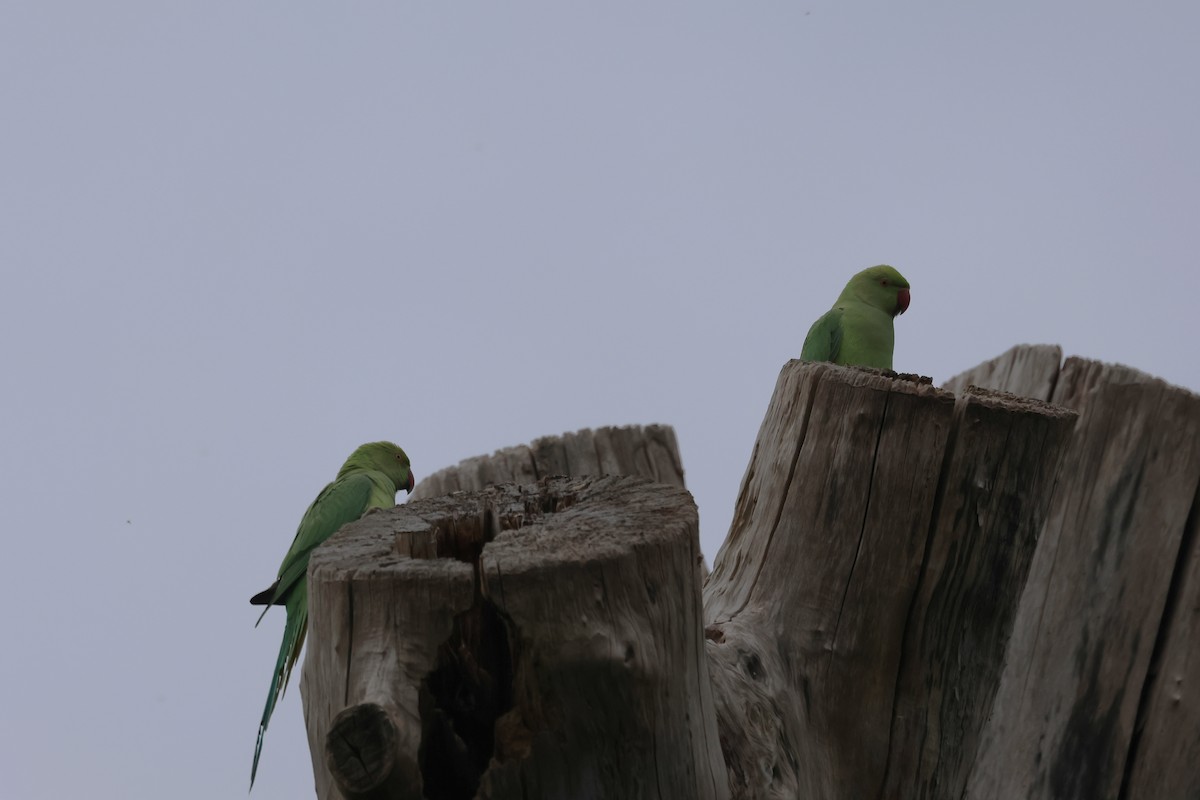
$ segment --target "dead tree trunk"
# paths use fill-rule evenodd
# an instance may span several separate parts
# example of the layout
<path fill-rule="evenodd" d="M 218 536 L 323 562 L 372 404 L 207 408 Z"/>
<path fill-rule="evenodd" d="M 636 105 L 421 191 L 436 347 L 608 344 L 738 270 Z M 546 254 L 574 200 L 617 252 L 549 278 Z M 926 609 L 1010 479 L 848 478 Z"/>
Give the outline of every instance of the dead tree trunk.
<path fill-rule="evenodd" d="M 696 509 L 685 492 L 637 478 L 554 479 L 420 500 L 347 526 L 314 554 L 310 574 L 310 645 L 301 682 L 319 797 L 507 798 L 958 797 L 1000 675 L 1006 641 L 1073 415 L 1038 403 L 971 391 L 958 398 L 917 381 L 828 365 L 790 362 L 781 375 L 745 477 L 733 527 L 700 602 Z"/>
<path fill-rule="evenodd" d="M 705 589 L 708 653 L 716 689 L 718 720 L 735 798 L 791 798 L 958 797 L 1001 670 L 1006 640 L 1073 415 L 1038 403 L 972 392 L 959 399 L 926 385 L 829 365 L 792 362 L 782 372 L 741 490 L 733 524 Z"/>
<path fill-rule="evenodd" d="M 722 798 L 728 795 L 703 653 L 697 515 L 688 493 L 632 476 L 581 479 L 553 478 L 523 488 L 509 485 L 415 502 L 350 524 L 313 555 L 310 571 L 310 634 L 302 685 L 319 796 L 445 798 Z"/>
<path fill-rule="evenodd" d="M 953 380 L 954 384 L 983 383 L 1010 391 L 1035 394 L 1081 413 L 1021 602 L 1001 684 L 969 784 L 970 798 L 1194 798 L 1200 795 L 1200 640 L 1200 555 L 1197 551 L 1200 480 L 1200 397 L 1129 368 L 1070 357 L 1059 369 L 1057 357 L 1038 356 L 1039 348 L 1020 347 Z M 1013 366 L 1040 362 L 1036 371 Z"/>

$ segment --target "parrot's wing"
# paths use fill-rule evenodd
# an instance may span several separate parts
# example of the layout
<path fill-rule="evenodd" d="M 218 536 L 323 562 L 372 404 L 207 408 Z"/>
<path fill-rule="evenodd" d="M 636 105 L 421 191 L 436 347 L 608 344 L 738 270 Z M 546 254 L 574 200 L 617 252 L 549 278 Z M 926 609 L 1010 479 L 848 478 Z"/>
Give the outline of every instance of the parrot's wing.
<path fill-rule="evenodd" d="M 305 512 L 292 545 L 282 562 L 272 594 L 263 613 L 273 604 L 284 602 L 289 594 L 305 577 L 311 552 L 345 524 L 361 517 L 368 507 L 372 491 L 372 482 L 367 475 L 359 473 L 346 476 L 326 486 Z"/>
<path fill-rule="evenodd" d="M 840 307 L 835 307 L 817 319 L 811 327 L 804 342 L 800 358 L 809 361 L 835 362 L 840 352 L 842 339 L 842 320 L 843 312 Z"/>

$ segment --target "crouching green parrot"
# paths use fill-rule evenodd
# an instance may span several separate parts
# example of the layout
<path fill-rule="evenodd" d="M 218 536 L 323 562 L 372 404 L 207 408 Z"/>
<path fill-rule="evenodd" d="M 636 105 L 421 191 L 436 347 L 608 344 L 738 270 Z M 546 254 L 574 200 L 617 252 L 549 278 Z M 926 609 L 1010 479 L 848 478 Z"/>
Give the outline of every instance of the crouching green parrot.
<path fill-rule="evenodd" d="M 299 656 L 307 631 L 307 569 L 311 552 L 344 525 L 359 518 L 370 508 L 393 508 L 397 491 L 402 488 L 409 492 L 415 487 L 408 457 L 401 448 L 389 442 L 376 442 L 362 445 L 353 452 L 340 469 L 334 481 L 323 488 L 303 516 L 291 547 L 284 558 L 276 581 L 267 589 L 253 596 L 250 604 L 267 606 L 259 618 L 259 623 L 271 605 L 284 605 L 286 610 L 286 621 L 283 638 L 258 732 L 251 777 L 252 788 L 265 732 L 277 700 L 284 692 L 293 666 Z"/>
<path fill-rule="evenodd" d="M 814 323 L 806 336 L 800 357 L 804 360 L 832 362 L 839 365 L 862 366 L 892 370 L 894 342 L 893 318 L 908 308 L 910 300 L 910 287 L 908 282 L 893 266 L 879 265 L 861 271 L 852 277 L 832 308 Z"/>

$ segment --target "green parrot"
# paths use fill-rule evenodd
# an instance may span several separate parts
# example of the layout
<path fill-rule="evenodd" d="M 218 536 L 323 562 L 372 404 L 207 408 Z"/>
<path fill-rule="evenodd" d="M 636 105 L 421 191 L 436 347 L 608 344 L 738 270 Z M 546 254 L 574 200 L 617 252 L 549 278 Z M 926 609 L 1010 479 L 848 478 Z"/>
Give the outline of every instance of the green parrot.
<path fill-rule="evenodd" d="M 800 357 L 804 360 L 832 362 L 841 365 L 862 366 L 892 370 L 894 341 L 893 318 L 907 309 L 910 301 L 910 287 L 908 282 L 893 266 L 879 265 L 861 271 L 852 277 L 832 308 L 814 323 L 806 336 Z"/>
<path fill-rule="evenodd" d="M 393 508 L 397 491 L 402 488 L 409 492 L 415 487 L 409 459 L 401 448 L 389 442 L 376 442 L 362 445 L 351 454 L 339 471 L 334 481 L 323 488 L 304 514 L 291 547 L 284 558 L 276 580 L 270 587 L 250 598 L 251 605 L 266 605 L 259 623 L 271 605 L 284 605 L 287 614 L 283 638 L 258 732 L 251 777 L 252 788 L 261 751 L 264 734 L 278 698 L 284 693 L 292 667 L 300 654 L 307 630 L 307 568 L 312 551 L 348 522 L 359 519 L 369 508 Z"/>

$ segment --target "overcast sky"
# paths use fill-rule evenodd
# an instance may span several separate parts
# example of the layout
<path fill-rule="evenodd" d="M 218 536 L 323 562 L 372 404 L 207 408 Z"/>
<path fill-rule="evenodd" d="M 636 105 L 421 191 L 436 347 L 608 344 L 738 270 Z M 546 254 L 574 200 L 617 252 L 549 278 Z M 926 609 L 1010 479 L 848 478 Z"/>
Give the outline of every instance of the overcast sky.
<path fill-rule="evenodd" d="M 389 438 L 406 447 L 418 477 L 467 457 L 580 427 L 659 422 L 675 426 L 710 561 L 722 542 L 749 454 L 779 370 L 855 270 L 886 261 L 912 282 L 912 308 L 896 322 L 896 368 L 943 380 L 1020 342 L 1060 343 L 1067 352 L 1130 364 L 1194 390 L 1200 387 L 1197 353 L 1200 5 L 1193 3 L 550 3 L 64 2 L 7 0 L 0 9 L 0 340 L 4 377 L 0 440 L 6 547 L 0 593 L 0 796 L 15 798 L 217 798 L 245 796 L 257 725 L 284 621 L 274 612 L 256 630 L 248 596 L 270 583 L 306 506 L 358 443 Z M 311 769 L 296 680 L 268 730 L 254 799 L 311 797 Z"/>

